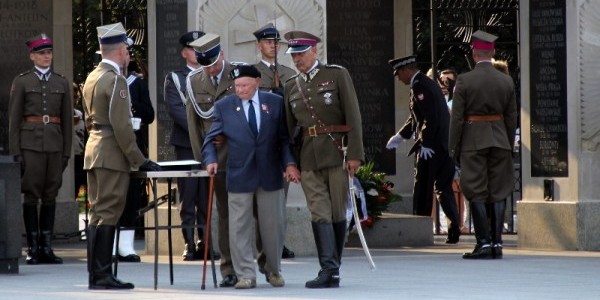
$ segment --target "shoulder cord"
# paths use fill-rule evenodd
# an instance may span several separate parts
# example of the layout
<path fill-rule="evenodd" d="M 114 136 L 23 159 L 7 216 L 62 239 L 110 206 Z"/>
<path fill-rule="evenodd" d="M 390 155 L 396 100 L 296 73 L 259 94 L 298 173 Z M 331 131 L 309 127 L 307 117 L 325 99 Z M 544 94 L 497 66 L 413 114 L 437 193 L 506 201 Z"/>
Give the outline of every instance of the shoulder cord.
<path fill-rule="evenodd" d="M 193 91 L 191 85 L 191 77 L 196 74 L 202 71 L 202 68 L 200 68 L 191 72 L 190 72 L 186 78 L 186 87 L 188 96 L 197 115 L 200 117 L 204 119 L 208 119 L 212 118 L 214 111 L 214 105 L 209 109 L 207 111 L 203 111 L 199 106 L 196 101 L 195 96 L 194 98 Z"/>
<path fill-rule="evenodd" d="M 305 95 L 302 89 L 301 88 L 299 80 L 299 76 L 298 75 L 295 79 L 296 85 L 299 91 L 301 96 L 302 96 L 303 102 L 310 113 L 312 117 L 317 123 L 319 127 L 323 127 L 326 126 L 324 122 L 320 119 L 312 107 L 308 102 L 308 100 Z M 332 133 L 327 133 L 327 134 L 331 139 L 339 151 L 343 153 L 344 159 L 345 161 L 346 147 L 343 146 L 344 139 L 342 137 L 342 144 L 338 143 L 335 139 L 331 134 Z"/>
<path fill-rule="evenodd" d="M 185 107 L 186 105 L 186 98 L 184 94 L 181 90 L 181 84 L 179 80 L 179 76 L 174 72 L 173 72 L 168 73 L 171 75 L 173 82 L 176 88 L 178 93 L 179 93 L 180 99 L 182 102 Z M 163 91 L 166 87 L 166 84 L 167 80 L 165 78 L 165 85 L 163 89 Z M 167 97 L 165 93 L 165 98 Z"/>

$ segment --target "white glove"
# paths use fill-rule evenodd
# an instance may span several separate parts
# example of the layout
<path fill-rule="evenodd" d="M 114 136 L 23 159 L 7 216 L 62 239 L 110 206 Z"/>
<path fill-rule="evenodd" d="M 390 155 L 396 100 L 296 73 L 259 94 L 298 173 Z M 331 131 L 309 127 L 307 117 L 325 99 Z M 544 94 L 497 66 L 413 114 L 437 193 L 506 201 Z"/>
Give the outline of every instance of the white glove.
<path fill-rule="evenodd" d="M 422 158 L 425 160 L 432 157 L 435 153 L 433 149 L 422 146 L 421 145 L 420 154 L 421 158 Z"/>
<path fill-rule="evenodd" d="M 403 137 L 398 134 L 396 134 L 390 138 L 387 143 L 386 148 L 388 149 L 392 149 L 397 148 L 399 144 L 403 141 Z"/>

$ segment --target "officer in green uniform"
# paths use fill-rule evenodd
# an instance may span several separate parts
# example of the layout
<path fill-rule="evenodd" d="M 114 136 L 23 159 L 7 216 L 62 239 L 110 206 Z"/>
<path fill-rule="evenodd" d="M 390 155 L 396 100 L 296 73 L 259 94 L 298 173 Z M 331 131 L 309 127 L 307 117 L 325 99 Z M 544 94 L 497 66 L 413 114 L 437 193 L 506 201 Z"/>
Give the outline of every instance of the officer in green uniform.
<path fill-rule="evenodd" d="M 84 169 L 87 170 L 88 192 L 90 203 L 90 217 L 87 236 L 88 244 L 88 255 L 89 289 L 132 289 L 135 285 L 122 282 L 113 276 L 112 267 L 112 252 L 116 225 L 125 207 L 131 169 L 138 169 L 142 171 L 157 171 L 161 168 L 155 163 L 145 158 L 137 145 L 131 119 L 131 103 L 126 80 L 121 74 L 121 69 L 125 67 L 128 52 L 126 31 L 120 22 L 103 26 L 97 28 L 102 60 L 86 79 L 83 89 L 85 120 L 89 134 L 84 157 Z"/>
<path fill-rule="evenodd" d="M 491 60 L 495 53 L 495 36 L 479 30 L 472 35 L 472 55 L 477 65 L 472 71 L 459 75 L 455 86 L 450 127 L 449 148 L 452 155 L 462 168 L 460 182 L 462 190 L 470 205 L 477 243 L 473 251 L 462 256 L 466 259 L 479 259 L 502 258 L 502 230 L 507 197 L 511 194 L 514 187 L 514 171 L 512 155 L 512 149 L 517 123 L 517 107 L 514 83 L 511 77 L 495 69 Z"/>
<path fill-rule="evenodd" d="M 186 107 L 190 140 L 195 160 L 202 161 L 201 150 L 204 140 L 212 124 L 213 110 L 214 103 L 222 98 L 235 92 L 233 80 L 228 76 L 235 66 L 224 59 L 224 54 L 221 48 L 219 35 L 207 33 L 189 44 L 196 52 L 197 61 L 202 67 L 189 73 L 186 80 L 187 90 L 187 102 Z M 225 177 L 226 155 L 226 143 L 221 143 L 218 150 L 219 164 L 222 168 L 214 179 L 214 187 L 216 195 L 216 203 L 219 220 L 218 233 L 218 243 L 221 256 L 220 269 L 223 278 L 220 283 L 220 287 L 232 287 L 238 282 L 232 264 L 229 243 L 228 208 L 228 200 Z"/>
<path fill-rule="evenodd" d="M 346 212 L 348 199 L 349 175 L 353 176 L 356 171 L 364 160 L 361 117 L 356 93 L 350 76 L 347 70 L 340 66 L 323 64 L 317 60 L 317 44 L 321 39 L 312 34 L 300 31 L 291 31 L 285 34 L 289 46 L 287 53 L 291 53 L 294 64 L 300 73 L 286 82 L 284 87 L 287 122 L 291 133 L 297 125 L 302 127 L 303 140 L 300 153 L 301 183 L 311 215 L 312 226 L 321 269 L 315 279 L 306 282 L 306 288 L 319 288 L 338 287 L 340 280 L 339 272 L 346 231 Z"/>
<path fill-rule="evenodd" d="M 23 214 L 28 246 L 26 264 L 36 264 L 40 263 L 61 264 L 63 260 L 54 254 L 51 243 L 55 218 L 56 197 L 62 183 L 62 172 L 67 166 L 71 150 L 73 131 L 73 108 L 71 100 L 71 86 L 63 76 L 54 72 L 51 67 L 53 55 L 52 40 L 44 33 L 26 42 L 34 67 L 30 70 L 20 74 L 14 79 L 11 90 L 9 104 L 9 151 L 22 166 L 22 175 L 21 190 L 24 195 Z M 41 203 L 38 223 L 38 203 L 41 198 Z"/>

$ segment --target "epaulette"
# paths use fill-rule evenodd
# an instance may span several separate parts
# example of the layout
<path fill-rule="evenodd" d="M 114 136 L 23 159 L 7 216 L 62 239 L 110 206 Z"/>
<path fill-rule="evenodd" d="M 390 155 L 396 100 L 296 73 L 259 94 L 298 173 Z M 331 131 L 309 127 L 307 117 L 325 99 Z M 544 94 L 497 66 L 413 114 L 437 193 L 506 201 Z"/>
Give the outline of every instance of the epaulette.
<path fill-rule="evenodd" d="M 29 71 L 26 71 L 18 75 L 18 77 L 23 76 L 27 74 L 31 73 L 31 70 L 27 70 Z"/>
<path fill-rule="evenodd" d="M 296 77 L 300 75 L 300 73 L 297 73 L 295 74 L 286 80 L 286 82 L 296 78 Z"/>
<path fill-rule="evenodd" d="M 67 78 L 65 76 L 59 73 L 52 71 L 52 73 L 59 76 L 63 78 Z"/>
<path fill-rule="evenodd" d="M 346 69 L 344 67 L 339 65 L 333 64 L 326 64 L 325 67 L 330 68 Z"/>

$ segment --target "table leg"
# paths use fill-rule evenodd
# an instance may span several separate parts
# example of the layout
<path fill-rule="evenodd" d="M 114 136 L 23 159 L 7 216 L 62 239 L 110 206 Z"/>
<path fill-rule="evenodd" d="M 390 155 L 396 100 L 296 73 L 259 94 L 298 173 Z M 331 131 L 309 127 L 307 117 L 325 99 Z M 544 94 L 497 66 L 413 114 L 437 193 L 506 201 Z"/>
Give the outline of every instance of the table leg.
<path fill-rule="evenodd" d="M 168 200 L 168 230 L 168 241 L 169 259 L 170 281 L 170 282 L 172 286 L 174 281 L 173 272 L 173 266 L 172 245 L 172 232 L 171 228 L 172 222 L 171 214 L 172 210 L 171 200 L 172 194 L 171 196 L 172 190 L 171 191 L 172 182 L 172 178 L 168 178 L 167 180 L 168 186 L 168 197 L 167 202 Z"/>
<path fill-rule="evenodd" d="M 157 184 L 157 180 L 158 179 L 154 178 L 152 180 L 153 184 L 152 189 L 154 196 L 155 205 L 154 206 L 154 226 L 155 230 L 154 261 L 154 290 L 157 290 L 158 272 L 158 238 L 159 240 L 158 213 Z"/>

